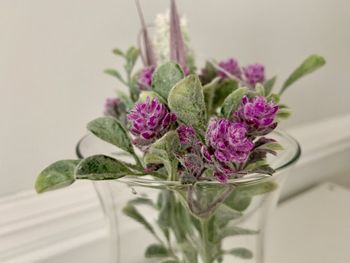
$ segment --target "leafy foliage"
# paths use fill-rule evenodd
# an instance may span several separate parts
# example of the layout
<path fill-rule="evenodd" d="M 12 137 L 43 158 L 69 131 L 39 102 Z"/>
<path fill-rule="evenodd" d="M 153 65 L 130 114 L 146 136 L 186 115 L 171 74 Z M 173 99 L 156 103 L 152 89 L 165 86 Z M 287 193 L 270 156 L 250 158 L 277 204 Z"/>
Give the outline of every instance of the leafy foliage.
<path fill-rule="evenodd" d="M 74 171 L 79 162 L 80 161 L 74 160 L 61 160 L 63 161 L 58 161 L 52 164 L 42 171 L 38 176 L 35 183 L 35 188 L 38 193 L 49 191 L 61 188 L 71 185 L 75 180 Z"/>

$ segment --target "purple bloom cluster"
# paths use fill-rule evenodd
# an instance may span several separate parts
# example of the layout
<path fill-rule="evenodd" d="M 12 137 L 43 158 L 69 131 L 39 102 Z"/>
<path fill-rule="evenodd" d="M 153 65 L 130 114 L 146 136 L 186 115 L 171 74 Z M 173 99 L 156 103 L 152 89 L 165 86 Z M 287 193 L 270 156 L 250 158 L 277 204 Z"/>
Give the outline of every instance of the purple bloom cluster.
<path fill-rule="evenodd" d="M 241 70 L 236 59 L 232 58 L 228 59 L 229 60 L 219 62 L 218 66 L 219 66 L 218 74 L 221 78 L 225 78 L 229 77 L 227 73 L 234 76 L 238 78 L 241 78 Z"/>
<path fill-rule="evenodd" d="M 243 71 L 245 79 L 246 82 L 250 85 L 254 87 L 257 83 L 263 83 L 265 79 L 265 69 L 264 65 L 256 63 L 256 64 L 249 65 L 245 67 L 243 67 Z"/>
<path fill-rule="evenodd" d="M 196 134 L 196 133 L 193 127 L 184 125 L 182 125 L 178 127 L 177 130 L 179 137 L 180 143 L 183 145 L 187 146 L 193 144 L 193 142 L 197 139 Z"/>
<path fill-rule="evenodd" d="M 140 147 L 148 145 L 153 142 L 158 138 L 165 134 L 169 129 L 172 123 L 176 122 L 176 114 L 170 113 L 168 109 L 165 105 L 160 103 L 156 97 L 152 101 L 148 96 L 145 102 L 137 102 L 134 107 L 130 112 L 127 117 L 131 125 L 129 130 L 135 137 L 134 144 Z"/>
<path fill-rule="evenodd" d="M 260 135 L 264 135 L 272 131 L 277 125 L 275 119 L 277 112 L 279 108 L 274 102 L 268 102 L 265 97 L 261 96 L 257 96 L 251 99 L 245 96 L 242 100 L 242 103 L 238 110 L 235 112 L 233 117 L 244 124 L 250 134 L 255 136 Z"/>
<path fill-rule="evenodd" d="M 209 145 L 214 151 L 214 155 L 218 161 L 225 163 L 230 162 L 235 162 L 240 163 L 245 162 L 250 152 L 254 146 L 253 142 L 247 137 L 247 131 L 244 125 L 240 123 L 225 119 L 214 118 L 210 121 L 206 136 L 206 139 Z"/>
<path fill-rule="evenodd" d="M 152 85 L 153 74 L 156 68 L 153 64 L 152 66 L 146 67 L 141 71 L 137 81 L 139 86 L 140 90 L 150 90 Z"/>

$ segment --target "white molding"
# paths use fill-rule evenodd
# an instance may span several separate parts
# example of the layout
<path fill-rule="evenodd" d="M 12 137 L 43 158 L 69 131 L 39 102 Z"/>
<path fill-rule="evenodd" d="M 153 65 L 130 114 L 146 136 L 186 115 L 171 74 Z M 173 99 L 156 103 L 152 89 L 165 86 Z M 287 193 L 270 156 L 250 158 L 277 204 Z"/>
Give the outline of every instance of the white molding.
<path fill-rule="evenodd" d="M 80 182 L 69 188 L 52 192 L 40 196 L 31 191 L 26 191 L 13 195 L 0 198 L 0 263 L 16 263 L 44 262 L 56 255 L 102 240 L 106 237 L 106 228 L 103 216 L 94 190 L 90 182 Z M 282 197 L 286 198 L 329 177 L 346 171 L 350 166 L 350 115 L 349 115 L 291 129 L 288 132 L 297 139 L 302 146 L 302 156 L 297 166 L 287 182 Z"/>

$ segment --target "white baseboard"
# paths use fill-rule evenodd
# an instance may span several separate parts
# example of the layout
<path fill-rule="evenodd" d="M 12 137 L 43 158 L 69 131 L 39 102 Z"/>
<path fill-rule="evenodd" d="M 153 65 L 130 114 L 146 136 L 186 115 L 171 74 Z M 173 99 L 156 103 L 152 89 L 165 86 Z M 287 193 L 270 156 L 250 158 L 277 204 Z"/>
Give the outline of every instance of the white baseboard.
<path fill-rule="evenodd" d="M 80 182 L 69 188 L 37 196 L 32 190 L 23 192 L 0 199 L 0 262 L 5 263 L 49 262 L 56 255 L 67 252 L 103 239 L 106 235 L 105 222 L 94 190 L 90 182 Z M 302 146 L 302 156 L 297 166 L 286 183 L 282 196 L 284 199 L 332 176 L 344 173 L 350 168 L 350 115 L 340 117 L 292 129 L 288 132 L 297 139 Z"/>

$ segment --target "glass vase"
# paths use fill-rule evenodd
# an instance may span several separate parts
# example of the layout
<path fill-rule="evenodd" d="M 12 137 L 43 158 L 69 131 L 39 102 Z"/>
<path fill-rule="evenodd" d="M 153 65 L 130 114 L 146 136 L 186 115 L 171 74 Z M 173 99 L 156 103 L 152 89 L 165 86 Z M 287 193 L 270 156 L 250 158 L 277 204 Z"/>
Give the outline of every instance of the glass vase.
<path fill-rule="evenodd" d="M 264 263 L 264 245 L 271 213 L 277 202 L 281 188 L 289 172 L 300 156 L 300 147 L 294 139 L 281 131 L 275 131 L 271 137 L 277 140 L 285 148 L 276 156 L 269 157 L 268 161 L 277 172 L 272 176 L 261 174 L 253 174 L 246 177 L 231 180 L 225 184 L 217 182 L 199 182 L 193 185 L 184 185 L 177 182 L 155 180 L 149 177 L 126 177 L 113 181 L 93 182 L 108 222 L 111 257 L 111 263 L 143 263 L 150 262 L 173 263 Z M 100 153 L 127 159 L 121 152 L 116 152 L 114 147 L 89 135 L 78 142 L 77 153 L 80 158 Z"/>

